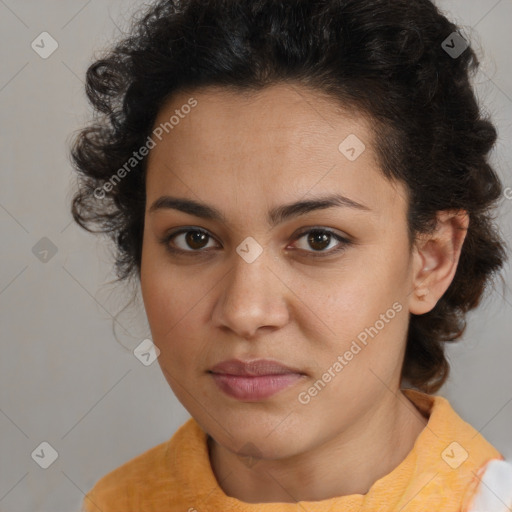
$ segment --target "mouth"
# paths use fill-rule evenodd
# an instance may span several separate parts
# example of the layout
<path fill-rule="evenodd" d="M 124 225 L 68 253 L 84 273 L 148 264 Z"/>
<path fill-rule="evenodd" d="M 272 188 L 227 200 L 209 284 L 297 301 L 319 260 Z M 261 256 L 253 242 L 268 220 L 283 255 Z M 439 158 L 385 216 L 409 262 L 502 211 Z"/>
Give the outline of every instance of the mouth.
<path fill-rule="evenodd" d="M 305 374 L 297 369 L 272 360 L 259 360 L 247 362 L 232 359 L 218 364 L 208 370 L 216 384 L 224 393 L 233 398 L 245 401 L 259 401 L 267 398 L 295 384 L 305 378 Z"/>
<path fill-rule="evenodd" d="M 217 374 L 252 377 L 291 374 L 304 374 L 302 371 L 294 367 L 288 366 L 276 361 L 267 359 L 262 359 L 245 362 L 237 359 L 230 359 L 217 364 L 210 369 L 209 372 Z"/>

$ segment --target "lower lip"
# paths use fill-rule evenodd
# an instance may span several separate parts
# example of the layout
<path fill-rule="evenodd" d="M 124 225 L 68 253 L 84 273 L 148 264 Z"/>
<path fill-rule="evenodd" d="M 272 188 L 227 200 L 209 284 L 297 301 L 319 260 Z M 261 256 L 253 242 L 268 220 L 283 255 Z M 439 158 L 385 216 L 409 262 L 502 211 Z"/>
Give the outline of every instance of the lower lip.
<path fill-rule="evenodd" d="M 273 375 L 257 376 L 251 377 L 212 373 L 213 378 L 218 387 L 228 395 L 234 398 L 242 400 L 259 400 L 267 398 L 297 382 L 304 375 L 293 373 Z"/>

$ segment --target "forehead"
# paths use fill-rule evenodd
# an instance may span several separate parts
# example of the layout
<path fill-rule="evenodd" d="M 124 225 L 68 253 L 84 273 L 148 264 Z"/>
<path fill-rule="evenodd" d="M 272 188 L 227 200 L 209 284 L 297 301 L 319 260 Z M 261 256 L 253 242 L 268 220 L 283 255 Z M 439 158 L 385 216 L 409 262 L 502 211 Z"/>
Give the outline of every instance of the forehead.
<path fill-rule="evenodd" d="M 370 121 L 353 109 L 345 108 L 323 95 L 297 85 L 280 84 L 255 92 L 241 92 L 212 87 L 175 94 L 159 111 L 154 127 L 164 126 L 174 114 L 174 126 L 163 133 L 162 138 L 150 152 L 147 168 L 147 195 L 154 198 L 158 192 L 166 188 L 186 194 L 204 195 L 215 191 L 220 203 L 234 197 L 249 200 L 261 193 L 269 203 L 296 199 L 308 193 L 319 194 L 336 191 L 363 203 L 369 200 L 377 207 L 387 208 L 400 189 L 382 176 L 376 156 Z M 191 109 L 182 106 L 191 104 L 191 100 L 198 103 Z"/>
<path fill-rule="evenodd" d="M 285 84 L 277 84 L 258 91 L 235 91 L 219 87 L 209 87 L 189 92 L 179 92 L 169 99 L 160 110 L 155 123 L 156 126 L 165 124 L 172 114 L 176 113 L 193 98 L 197 103 L 190 113 L 182 117 L 177 125 L 172 128 L 172 137 L 176 146 L 180 146 L 183 142 L 217 154 L 216 148 L 232 142 L 231 151 L 238 149 L 245 151 L 257 150 L 258 143 L 270 142 L 272 148 L 296 146 L 304 147 L 321 145 L 317 154 L 323 149 L 327 152 L 336 140 L 350 132 L 357 132 L 369 147 L 374 143 L 367 119 L 355 110 L 339 106 L 332 98 L 328 98 L 319 92 L 297 85 Z"/>

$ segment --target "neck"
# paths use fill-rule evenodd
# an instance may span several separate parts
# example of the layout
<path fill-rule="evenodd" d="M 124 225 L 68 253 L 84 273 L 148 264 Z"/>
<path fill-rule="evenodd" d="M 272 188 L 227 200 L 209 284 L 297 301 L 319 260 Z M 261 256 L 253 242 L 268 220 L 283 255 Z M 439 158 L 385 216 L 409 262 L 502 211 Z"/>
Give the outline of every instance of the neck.
<path fill-rule="evenodd" d="M 212 469 L 220 486 L 226 495 L 248 503 L 315 501 L 354 494 L 366 494 L 374 482 L 389 473 L 401 463 L 412 449 L 416 440 L 428 421 L 400 391 L 394 395 L 389 392 L 389 401 L 366 415 L 348 430 L 337 433 L 320 446 L 284 459 L 258 459 L 249 464 L 234 453 L 215 442 L 212 438 L 208 436 L 208 445 Z"/>

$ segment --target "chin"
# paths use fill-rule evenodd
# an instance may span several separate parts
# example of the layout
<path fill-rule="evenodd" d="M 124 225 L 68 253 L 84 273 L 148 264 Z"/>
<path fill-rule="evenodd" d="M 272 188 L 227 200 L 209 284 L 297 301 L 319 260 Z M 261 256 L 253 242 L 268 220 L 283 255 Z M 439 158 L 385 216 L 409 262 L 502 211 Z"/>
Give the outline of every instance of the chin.
<path fill-rule="evenodd" d="M 227 420 L 222 424 L 226 430 L 217 424 L 209 425 L 213 428 L 207 430 L 216 442 L 232 452 L 243 456 L 270 460 L 290 457 L 305 449 L 305 439 L 304 432 L 298 433 L 288 431 L 280 421 L 273 421 L 271 426 L 266 422 L 250 421 L 246 416 L 242 421 Z"/>

